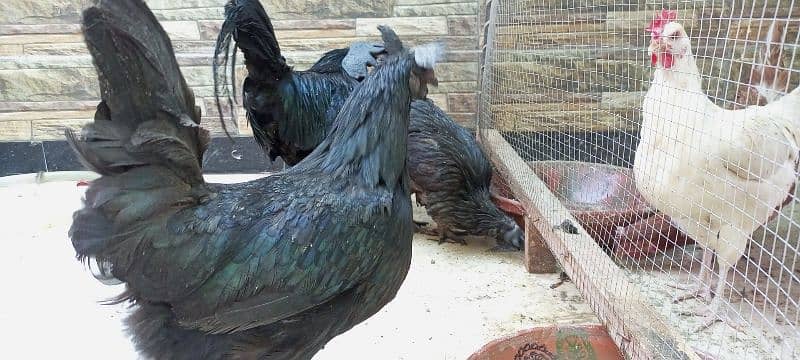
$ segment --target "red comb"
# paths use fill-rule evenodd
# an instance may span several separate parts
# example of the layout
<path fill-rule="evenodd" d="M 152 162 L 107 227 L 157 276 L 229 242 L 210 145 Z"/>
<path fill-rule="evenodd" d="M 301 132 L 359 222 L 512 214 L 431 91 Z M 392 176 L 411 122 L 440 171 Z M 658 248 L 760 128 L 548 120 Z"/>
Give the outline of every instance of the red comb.
<path fill-rule="evenodd" d="M 663 31 L 664 25 L 677 19 L 677 12 L 673 10 L 669 10 L 663 9 L 660 13 L 656 14 L 655 18 L 651 21 L 650 25 L 645 29 L 651 32 L 651 36 L 654 40 L 659 37 Z"/>

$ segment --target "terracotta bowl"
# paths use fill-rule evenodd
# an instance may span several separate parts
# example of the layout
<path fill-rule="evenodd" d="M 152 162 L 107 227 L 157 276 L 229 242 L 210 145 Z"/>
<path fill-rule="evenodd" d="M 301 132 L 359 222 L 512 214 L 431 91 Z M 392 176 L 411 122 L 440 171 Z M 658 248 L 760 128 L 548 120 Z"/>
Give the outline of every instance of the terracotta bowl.
<path fill-rule="evenodd" d="M 635 260 L 647 256 L 653 256 L 664 252 L 673 247 L 694 243 L 694 240 L 671 224 L 669 217 L 661 213 L 656 213 L 651 216 L 618 229 L 614 235 L 613 244 L 614 253 L 615 257 L 619 259 L 630 258 Z"/>
<path fill-rule="evenodd" d="M 643 198 L 636 188 L 632 170 L 628 168 L 592 163 L 568 161 L 539 161 L 528 164 L 570 211 L 593 238 L 597 240 L 602 247 L 617 257 L 628 257 L 636 259 L 646 256 L 653 256 L 672 247 L 692 243 L 693 239 L 689 238 L 671 224 L 668 217 L 655 211 Z M 500 176 L 495 175 L 492 180 L 493 200 L 498 207 L 512 217 L 523 229 L 525 212 L 521 204 L 514 205 L 513 194 Z"/>
<path fill-rule="evenodd" d="M 470 356 L 467 360 L 518 360 L 539 359 L 543 360 L 560 359 L 601 359 L 605 360 L 624 359 L 620 351 L 603 326 L 597 325 L 581 325 L 577 326 L 559 326 L 539 327 L 523 331 L 511 336 L 492 341 Z"/>
<path fill-rule="evenodd" d="M 631 169 L 608 165 L 583 162 L 563 161 L 539 161 L 529 163 L 532 169 L 584 227 L 590 235 L 604 245 L 609 246 L 618 227 L 622 227 L 646 217 L 654 212 L 637 191 Z"/>

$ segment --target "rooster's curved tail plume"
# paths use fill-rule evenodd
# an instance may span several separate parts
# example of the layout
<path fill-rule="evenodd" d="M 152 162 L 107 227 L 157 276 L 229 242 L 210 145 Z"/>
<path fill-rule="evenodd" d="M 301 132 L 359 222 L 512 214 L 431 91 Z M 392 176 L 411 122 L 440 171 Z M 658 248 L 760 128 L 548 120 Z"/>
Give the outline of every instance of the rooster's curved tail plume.
<path fill-rule="evenodd" d="M 243 52 L 249 76 L 258 82 L 274 83 L 280 80 L 283 76 L 291 71 L 282 54 L 271 21 L 265 10 L 257 0 L 231 0 L 225 6 L 225 19 L 219 32 L 215 47 L 213 66 L 214 92 L 221 122 L 224 115 L 220 101 L 220 97 L 226 97 L 231 112 L 233 113 L 236 90 L 236 54 L 237 48 Z M 229 71 L 232 84 L 232 91 L 228 92 L 227 83 L 229 74 L 225 71 Z M 223 128 L 227 134 L 224 121 L 222 121 Z"/>

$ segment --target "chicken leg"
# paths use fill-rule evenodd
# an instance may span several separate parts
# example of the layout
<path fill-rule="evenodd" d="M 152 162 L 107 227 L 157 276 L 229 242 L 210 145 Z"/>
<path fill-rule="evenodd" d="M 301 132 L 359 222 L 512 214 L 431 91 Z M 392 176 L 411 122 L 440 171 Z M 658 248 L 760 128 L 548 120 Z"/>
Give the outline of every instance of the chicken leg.
<path fill-rule="evenodd" d="M 725 322 L 730 326 L 739 331 L 743 331 L 744 325 L 733 321 L 722 314 L 721 309 L 724 286 L 726 285 L 728 274 L 744 253 L 749 237 L 742 234 L 740 230 L 732 226 L 727 225 L 723 225 L 717 234 L 714 244 L 716 248 L 716 256 L 718 267 L 718 278 L 714 288 L 713 297 L 707 305 L 700 309 L 693 311 L 687 311 L 680 313 L 683 315 L 704 317 L 701 324 L 696 330 L 698 332 L 703 330 L 718 322 Z M 712 267 L 707 267 L 708 279 L 706 288 L 710 290 L 710 275 Z M 704 255 L 704 261 L 707 260 L 706 254 L 712 250 L 706 248 Z"/>
<path fill-rule="evenodd" d="M 466 232 L 460 231 L 451 230 L 450 228 L 440 226 L 439 232 L 440 230 L 439 244 L 447 242 L 455 243 L 463 245 L 467 245 L 466 238 Z"/>
<path fill-rule="evenodd" d="M 437 228 L 431 228 L 427 226 L 429 224 L 422 222 L 414 221 L 414 231 L 417 233 L 429 236 L 436 237 L 435 241 L 438 241 L 439 244 L 447 243 L 455 243 L 463 245 L 467 245 L 465 232 L 458 230 L 452 230 L 440 224 L 437 225 Z"/>
<path fill-rule="evenodd" d="M 740 332 L 744 332 L 744 328 L 743 324 L 734 322 L 721 314 L 721 307 L 723 287 L 726 283 L 727 275 L 731 267 L 720 264 L 718 280 L 715 286 L 714 294 L 715 294 L 709 303 L 701 308 L 693 311 L 685 311 L 681 313 L 681 315 L 688 316 L 699 316 L 703 318 L 700 325 L 695 330 L 695 332 L 699 332 L 708 328 L 717 322 L 725 322 L 734 329 Z M 710 288 L 710 284 L 706 287 Z"/>
<path fill-rule="evenodd" d="M 668 285 L 671 287 L 682 290 L 689 290 L 687 293 L 677 296 L 673 299 L 673 303 L 678 303 L 687 300 L 697 298 L 707 302 L 711 301 L 711 273 L 713 266 L 714 255 L 713 251 L 704 247 L 702 260 L 700 265 L 700 269 L 697 282 L 693 285 L 685 285 L 679 282 Z"/>

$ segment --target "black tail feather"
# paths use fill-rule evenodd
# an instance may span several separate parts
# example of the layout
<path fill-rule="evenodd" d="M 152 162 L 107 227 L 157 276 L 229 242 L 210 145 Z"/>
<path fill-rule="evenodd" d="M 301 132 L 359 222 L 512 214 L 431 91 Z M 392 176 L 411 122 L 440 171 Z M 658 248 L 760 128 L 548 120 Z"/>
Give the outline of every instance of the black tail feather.
<path fill-rule="evenodd" d="M 124 1 L 100 0 L 98 4 L 85 10 L 83 14 L 84 34 L 88 48 L 93 57 L 98 74 L 102 97 L 108 107 L 110 118 L 117 122 L 124 119 L 134 124 L 128 128 L 133 129 L 140 123 L 156 118 L 158 112 L 165 112 L 177 118 L 184 114 L 195 114 L 195 100 L 180 72 L 169 38 L 152 13 L 141 0 Z M 199 120 L 189 119 L 196 124 Z"/>
<path fill-rule="evenodd" d="M 91 183 L 85 194 L 84 207 L 75 212 L 69 234 L 79 259 L 98 262 L 93 275 L 105 283 L 116 282 L 115 275 L 130 265 L 128 254 L 134 254 L 139 241 L 120 236 L 119 229 L 170 208 L 192 194 L 204 195 L 205 185 L 201 171 L 202 157 L 210 139 L 207 131 L 199 127 L 200 114 L 193 95 L 179 69 L 169 38 L 153 14 L 141 0 L 100 0 L 83 12 L 83 34 L 97 70 L 102 100 L 98 106 L 93 122 L 84 126 L 79 137 L 68 129 L 65 136 L 82 163 L 103 176 Z M 112 275 L 111 257 L 115 260 Z"/>
<path fill-rule="evenodd" d="M 231 48 L 232 42 L 232 35 L 235 30 L 234 24 L 226 19 L 222 26 L 216 42 L 212 66 L 214 93 L 219 120 L 227 137 L 232 140 L 224 120 L 224 113 L 220 99 L 223 95 L 226 99 L 231 118 L 236 116 L 234 104 L 237 104 L 236 97 L 236 61 L 237 47 Z M 230 71 L 230 75 L 232 86 L 232 92 L 227 88 L 228 82 L 228 70 Z M 229 57 L 232 63 L 228 66 Z"/>
<path fill-rule="evenodd" d="M 233 104 L 236 103 L 236 62 L 237 48 L 243 52 L 249 75 L 259 81 L 272 82 L 278 80 L 285 74 L 291 71 L 281 53 L 271 22 L 265 10 L 258 0 L 230 0 L 225 7 L 225 18 L 216 42 L 213 65 L 214 91 L 217 105 L 224 130 L 228 134 L 223 118 L 223 114 L 220 97 L 224 96 L 227 100 L 232 116 L 235 116 Z M 228 79 L 227 68 L 229 68 L 232 87 L 232 93 L 227 90 Z M 232 41 L 236 41 L 236 47 L 231 49 Z M 230 66 L 227 64 L 230 58 Z"/>
<path fill-rule="evenodd" d="M 100 302 L 103 305 L 115 305 L 122 304 L 128 302 L 132 305 L 135 304 L 135 294 L 129 289 L 127 289 L 118 295 Z"/>
<path fill-rule="evenodd" d="M 277 41 L 271 21 L 266 12 L 258 0 L 230 0 L 225 7 L 225 19 L 217 43 L 230 42 L 231 36 L 238 47 L 244 54 L 248 69 L 252 72 L 251 76 L 262 77 L 258 80 L 268 81 L 291 70 L 281 55 L 280 47 Z"/>
<path fill-rule="evenodd" d="M 69 232 L 72 243 L 79 259 L 83 260 L 87 257 L 98 253 L 106 244 L 109 236 L 112 232 L 112 224 L 101 212 L 94 208 L 89 207 L 85 207 L 73 214 L 73 222 Z"/>
<path fill-rule="evenodd" d="M 67 138 L 85 165 L 103 175 L 120 174 L 136 166 L 156 164 L 172 169 L 180 178 L 192 184 L 202 183 L 201 165 L 202 157 L 210 139 L 207 132 L 199 127 L 200 114 L 194 97 L 179 69 L 170 39 L 153 14 L 141 0 L 101 0 L 83 12 L 83 33 L 98 74 L 102 100 L 95 115 L 95 122 L 84 127 L 80 138 L 67 131 Z"/>

